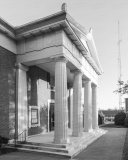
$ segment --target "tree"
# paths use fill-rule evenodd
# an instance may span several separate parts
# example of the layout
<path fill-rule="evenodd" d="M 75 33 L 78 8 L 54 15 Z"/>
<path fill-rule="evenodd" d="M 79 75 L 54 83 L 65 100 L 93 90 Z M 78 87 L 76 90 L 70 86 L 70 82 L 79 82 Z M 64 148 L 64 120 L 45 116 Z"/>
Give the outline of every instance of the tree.
<path fill-rule="evenodd" d="M 123 95 L 124 94 L 128 94 L 128 81 L 124 83 L 123 81 L 118 81 L 118 85 L 120 86 L 119 89 L 115 90 L 114 93 L 121 93 Z"/>

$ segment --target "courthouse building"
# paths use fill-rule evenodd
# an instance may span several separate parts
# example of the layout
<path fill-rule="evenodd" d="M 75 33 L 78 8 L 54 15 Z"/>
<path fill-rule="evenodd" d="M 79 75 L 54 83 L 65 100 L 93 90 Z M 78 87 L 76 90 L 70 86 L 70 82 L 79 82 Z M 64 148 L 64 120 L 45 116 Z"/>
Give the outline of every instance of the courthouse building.
<path fill-rule="evenodd" d="M 27 130 L 27 136 L 36 135 L 45 132 L 50 132 L 54 129 L 54 142 L 57 144 L 62 144 L 69 143 L 70 140 L 68 136 L 68 128 L 72 128 L 72 136 L 77 137 L 81 137 L 84 132 L 91 132 L 94 130 L 98 129 L 98 117 L 97 98 L 98 76 L 102 74 L 102 67 L 101 67 L 91 29 L 88 31 L 76 21 L 67 13 L 65 4 L 63 5 L 61 11 L 57 13 L 29 23 L 17 27 L 13 27 L 0 17 L 0 135 L 13 139 L 15 134 L 17 136 L 25 130 Z M 84 89 L 84 108 L 82 104 L 82 86 Z"/>

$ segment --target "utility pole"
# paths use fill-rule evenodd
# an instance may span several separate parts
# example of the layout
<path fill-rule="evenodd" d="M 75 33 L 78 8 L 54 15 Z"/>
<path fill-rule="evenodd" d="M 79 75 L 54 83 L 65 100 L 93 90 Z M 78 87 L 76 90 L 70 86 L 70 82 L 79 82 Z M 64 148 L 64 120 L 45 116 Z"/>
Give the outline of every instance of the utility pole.
<path fill-rule="evenodd" d="M 121 90 L 121 79 L 122 75 L 121 70 L 121 57 L 120 48 L 120 44 L 122 40 L 120 36 L 120 25 L 118 20 L 118 77 L 119 91 L 122 91 Z M 122 107 L 122 96 L 121 92 L 119 92 L 119 109 L 123 108 Z"/>

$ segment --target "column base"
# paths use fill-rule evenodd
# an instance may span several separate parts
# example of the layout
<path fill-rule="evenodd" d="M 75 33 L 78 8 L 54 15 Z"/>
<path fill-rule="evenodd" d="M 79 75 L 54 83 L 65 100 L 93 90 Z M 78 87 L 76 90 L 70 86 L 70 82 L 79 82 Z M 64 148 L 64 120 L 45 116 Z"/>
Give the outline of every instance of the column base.
<path fill-rule="evenodd" d="M 84 129 L 84 132 L 89 132 L 89 133 L 93 132 L 93 129 Z"/>
<path fill-rule="evenodd" d="M 72 133 L 72 136 L 75 137 L 82 137 L 84 135 L 83 132 L 81 133 Z"/>
<path fill-rule="evenodd" d="M 87 132 L 92 133 L 93 131 L 93 129 L 89 129 L 89 131 Z"/>
<path fill-rule="evenodd" d="M 95 131 L 99 129 L 99 126 L 95 127 L 92 129 L 95 130 Z"/>
<path fill-rule="evenodd" d="M 87 127 L 85 130 L 85 127 L 83 132 L 88 132 L 88 131 Z"/>
<path fill-rule="evenodd" d="M 55 138 L 54 141 L 55 144 L 67 144 L 71 141 L 70 140 L 69 138 L 65 139 L 61 139 Z"/>

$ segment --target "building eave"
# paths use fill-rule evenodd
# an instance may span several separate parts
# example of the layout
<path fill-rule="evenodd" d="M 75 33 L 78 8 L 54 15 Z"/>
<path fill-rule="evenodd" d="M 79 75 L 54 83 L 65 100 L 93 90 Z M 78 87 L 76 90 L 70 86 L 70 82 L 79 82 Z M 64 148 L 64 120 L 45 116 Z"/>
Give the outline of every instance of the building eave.
<path fill-rule="evenodd" d="M 15 39 L 15 31 L 14 27 L 7 22 L 3 19 L 0 17 L 0 32 L 1 32 L 9 37 L 13 39 Z"/>
<path fill-rule="evenodd" d="M 65 20 L 66 14 L 66 12 L 62 11 L 60 12 L 59 12 L 55 14 L 53 14 L 49 16 L 33 21 L 29 23 L 27 23 L 23 25 L 16 27 L 15 28 L 16 36 L 17 36 L 23 33 L 28 32 L 31 30 L 35 30 L 41 28 L 45 28 L 45 26 L 49 26 L 63 20 Z"/>

